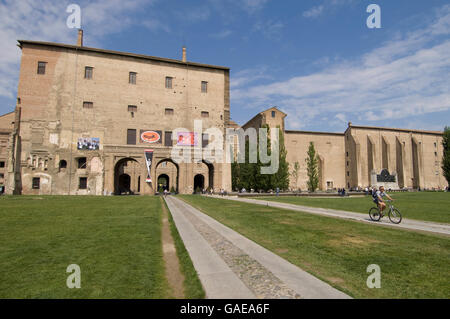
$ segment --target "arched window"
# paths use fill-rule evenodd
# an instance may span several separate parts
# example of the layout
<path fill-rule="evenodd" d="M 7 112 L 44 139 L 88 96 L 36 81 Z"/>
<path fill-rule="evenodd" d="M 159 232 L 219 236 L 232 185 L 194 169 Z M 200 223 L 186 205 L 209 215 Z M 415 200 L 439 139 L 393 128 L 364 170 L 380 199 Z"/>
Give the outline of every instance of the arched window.
<path fill-rule="evenodd" d="M 65 160 L 60 160 L 59 164 L 59 168 L 62 169 L 66 169 L 67 167 L 67 161 Z"/>

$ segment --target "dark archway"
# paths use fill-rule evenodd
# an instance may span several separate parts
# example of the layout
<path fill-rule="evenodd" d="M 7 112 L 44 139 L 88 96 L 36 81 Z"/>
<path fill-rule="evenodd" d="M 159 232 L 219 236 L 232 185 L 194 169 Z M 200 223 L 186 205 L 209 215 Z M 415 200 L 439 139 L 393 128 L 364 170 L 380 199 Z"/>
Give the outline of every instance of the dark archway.
<path fill-rule="evenodd" d="M 123 158 L 116 163 L 114 170 L 114 193 L 117 195 L 131 195 L 140 191 L 140 185 L 137 184 L 140 183 L 140 171 L 141 171 L 139 163 L 135 159 L 131 158 Z"/>
<path fill-rule="evenodd" d="M 180 169 L 179 165 L 169 158 L 165 158 L 160 160 L 159 160 L 155 167 L 156 176 L 158 176 L 157 183 L 157 187 L 155 191 L 158 191 L 159 185 L 159 177 L 165 175 L 167 178 L 167 183 L 168 191 L 173 191 L 173 190 L 178 193 L 179 189 L 179 183 Z M 176 169 L 176 173 L 174 174 L 167 170 L 168 165 L 167 164 L 169 163 L 174 165 Z M 170 175 L 171 177 L 168 176 Z"/>
<path fill-rule="evenodd" d="M 198 190 L 202 191 L 204 189 L 205 181 L 205 177 L 201 174 L 196 174 L 194 178 L 194 192 L 197 192 Z"/>
<path fill-rule="evenodd" d="M 158 176 L 157 183 L 158 187 L 157 191 L 159 192 L 163 192 L 165 190 L 169 191 L 169 183 L 170 179 L 168 175 L 164 174 L 162 174 Z"/>

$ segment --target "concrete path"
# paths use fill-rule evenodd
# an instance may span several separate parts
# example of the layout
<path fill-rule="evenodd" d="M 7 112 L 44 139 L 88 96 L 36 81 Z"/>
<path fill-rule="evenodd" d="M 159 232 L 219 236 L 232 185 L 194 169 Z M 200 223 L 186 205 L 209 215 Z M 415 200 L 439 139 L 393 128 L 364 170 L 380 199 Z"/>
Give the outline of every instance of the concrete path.
<path fill-rule="evenodd" d="M 207 297 L 215 299 L 222 298 L 226 299 L 267 298 L 329 298 L 338 299 L 350 297 L 259 245 L 197 210 L 183 201 L 172 196 L 167 196 L 166 202 L 172 214 L 175 224 L 195 267 L 206 292 Z"/>
<path fill-rule="evenodd" d="M 213 197 L 261 205 L 310 213 L 339 218 L 349 219 L 369 223 L 372 225 L 387 226 L 412 230 L 419 231 L 423 231 L 441 234 L 450 235 L 450 224 L 444 224 L 429 222 L 407 219 L 403 219 L 400 224 L 392 224 L 387 216 L 383 217 L 378 223 L 371 220 L 368 214 L 357 213 L 353 212 L 338 210 L 305 206 L 286 203 L 245 198 L 240 198 L 236 196 L 218 196 L 214 195 Z"/>

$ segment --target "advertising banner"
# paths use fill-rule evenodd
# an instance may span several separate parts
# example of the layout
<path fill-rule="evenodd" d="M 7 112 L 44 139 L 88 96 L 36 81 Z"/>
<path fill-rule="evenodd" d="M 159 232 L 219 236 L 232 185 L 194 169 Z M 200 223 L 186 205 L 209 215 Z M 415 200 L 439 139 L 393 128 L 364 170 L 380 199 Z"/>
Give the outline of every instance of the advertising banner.
<path fill-rule="evenodd" d="M 100 139 L 98 138 L 78 138 L 77 147 L 78 150 L 99 150 Z"/>
<path fill-rule="evenodd" d="M 148 176 L 146 180 L 147 183 L 152 183 L 151 174 L 151 170 L 153 155 L 153 150 L 151 150 L 147 149 L 146 151 L 145 149 L 145 156 L 147 167 L 148 172 Z"/>
<path fill-rule="evenodd" d="M 149 143 L 153 144 L 154 143 L 158 143 L 158 144 L 162 143 L 162 131 L 158 130 L 140 130 L 140 139 L 141 143 Z"/>
<path fill-rule="evenodd" d="M 197 133 L 193 132 L 178 132 L 177 135 L 177 145 L 180 146 L 197 146 Z"/>

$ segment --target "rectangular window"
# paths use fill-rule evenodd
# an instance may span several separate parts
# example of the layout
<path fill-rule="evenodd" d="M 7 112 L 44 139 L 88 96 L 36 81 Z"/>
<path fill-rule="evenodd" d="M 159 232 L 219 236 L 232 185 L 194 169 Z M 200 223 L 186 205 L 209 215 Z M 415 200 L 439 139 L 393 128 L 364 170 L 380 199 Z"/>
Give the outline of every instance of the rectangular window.
<path fill-rule="evenodd" d="M 203 148 L 208 146 L 209 142 L 209 135 L 207 133 L 203 133 L 202 136 L 202 146 Z"/>
<path fill-rule="evenodd" d="M 45 74 L 46 68 L 46 66 L 47 62 L 38 62 L 38 65 L 37 74 Z"/>
<path fill-rule="evenodd" d="M 350 174 L 348 170 L 347 172 L 347 176 L 351 175 Z"/>
<path fill-rule="evenodd" d="M 87 177 L 80 177 L 79 180 L 79 187 L 77 187 L 81 190 L 87 189 Z"/>
<path fill-rule="evenodd" d="M 165 143 L 164 145 L 169 147 L 173 146 L 172 136 L 172 132 L 167 132 L 166 130 L 165 135 L 165 139 L 164 143 Z"/>
<path fill-rule="evenodd" d="M 5 167 L 5 163 L 6 162 L 2 161 L 0 163 L 0 168 L 4 168 Z"/>
<path fill-rule="evenodd" d="M 173 115 L 174 114 L 174 110 L 170 108 L 166 108 L 165 111 L 165 115 Z"/>
<path fill-rule="evenodd" d="M 0 179 L 4 179 L 4 174 L 2 172 L 0 175 Z"/>
<path fill-rule="evenodd" d="M 93 67 L 85 67 L 85 79 L 92 79 L 93 75 Z"/>
<path fill-rule="evenodd" d="M 32 189 L 40 189 L 40 178 L 36 178 L 36 177 L 32 179 Z"/>
<path fill-rule="evenodd" d="M 173 80 L 172 82 L 173 78 L 171 77 L 166 77 L 165 83 L 165 87 L 168 89 L 172 89 L 172 84 Z"/>
<path fill-rule="evenodd" d="M 201 92 L 203 93 L 207 93 L 208 82 L 204 81 L 202 81 L 201 84 Z"/>
<path fill-rule="evenodd" d="M 136 84 L 137 74 L 136 72 L 129 72 L 129 83 L 132 84 Z"/>
<path fill-rule="evenodd" d="M 210 117 L 209 116 L 209 112 L 203 111 L 201 113 L 201 117 L 206 118 Z"/>
<path fill-rule="evenodd" d="M 276 112 L 274 111 L 272 111 L 271 114 L 272 118 L 276 118 L 275 117 Z"/>
<path fill-rule="evenodd" d="M 89 102 L 85 101 L 83 103 L 83 108 L 88 109 L 92 109 L 93 107 L 93 102 Z"/>
<path fill-rule="evenodd" d="M 127 144 L 130 145 L 136 145 L 136 129 L 128 129 L 127 132 Z"/>
<path fill-rule="evenodd" d="M 78 158 L 78 169 L 86 169 L 86 157 L 80 157 L 82 158 Z"/>
<path fill-rule="evenodd" d="M 135 105 L 128 105 L 128 112 L 137 112 L 137 106 Z"/>

